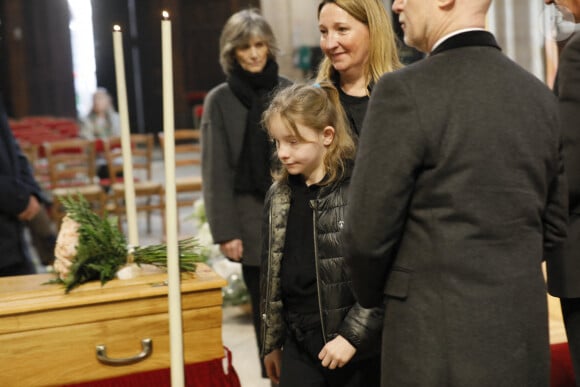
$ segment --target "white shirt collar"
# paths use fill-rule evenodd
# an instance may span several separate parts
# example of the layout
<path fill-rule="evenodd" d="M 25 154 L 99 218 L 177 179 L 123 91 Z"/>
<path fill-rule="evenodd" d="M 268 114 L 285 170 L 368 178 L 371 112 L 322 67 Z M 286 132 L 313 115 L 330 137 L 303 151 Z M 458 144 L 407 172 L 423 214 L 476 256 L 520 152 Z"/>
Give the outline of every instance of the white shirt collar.
<path fill-rule="evenodd" d="M 462 29 L 454 31 L 444 36 L 437 41 L 432 48 L 431 51 L 432 52 L 441 44 L 446 40 L 454 36 L 465 32 L 474 31 L 485 31 L 485 29 L 483 28 L 464 28 L 466 29 Z"/>

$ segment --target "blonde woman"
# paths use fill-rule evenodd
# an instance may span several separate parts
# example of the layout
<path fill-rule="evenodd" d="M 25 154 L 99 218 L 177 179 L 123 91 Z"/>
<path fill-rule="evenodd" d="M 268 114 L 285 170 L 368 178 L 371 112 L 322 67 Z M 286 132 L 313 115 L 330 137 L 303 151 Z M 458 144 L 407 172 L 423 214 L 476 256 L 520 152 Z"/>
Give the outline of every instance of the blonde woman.
<path fill-rule="evenodd" d="M 320 35 L 320 46 L 325 56 L 320 65 L 317 77 L 318 82 L 325 80 L 330 80 L 339 91 L 341 103 L 347 114 L 351 128 L 355 135 L 359 135 L 369 99 L 369 96 L 373 86 L 383 74 L 397 69 L 402 66 L 398 57 L 396 36 L 389 17 L 383 4 L 380 0 L 323 0 L 318 6 L 318 16 Z"/>

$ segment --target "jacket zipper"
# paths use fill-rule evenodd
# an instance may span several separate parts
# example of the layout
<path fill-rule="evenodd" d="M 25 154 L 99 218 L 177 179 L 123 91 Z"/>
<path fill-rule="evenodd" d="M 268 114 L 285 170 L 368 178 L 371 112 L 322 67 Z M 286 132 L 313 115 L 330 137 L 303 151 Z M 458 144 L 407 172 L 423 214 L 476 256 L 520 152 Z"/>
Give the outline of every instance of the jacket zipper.
<path fill-rule="evenodd" d="M 266 331 L 267 317 L 269 310 L 269 303 L 271 292 L 270 286 L 268 285 L 264 287 L 266 287 L 266 296 L 264 306 L 264 311 L 261 316 L 263 323 L 261 324 L 262 348 L 259 349 L 263 357 L 266 355 L 263 351 L 264 346 L 265 348 L 266 336 Z M 270 284 L 271 267 L 272 253 L 271 254 L 272 248 L 272 205 L 269 209 L 268 220 L 268 245 L 269 247 L 268 252 L 266 278 L 266 284 Z"/>
<path fill-rule="evenodd" d="M 318 200 L 312 200 L 311 203 L 313 211 L 313 215 L 314 251 L 316 282 L 318 298 L 318 302 L 321 324 L 321 328 L 323 338 L 325 345 L 327 341 L 326 339 L 325 324 L 323 316 L 323 311 L 321 298 L 320 281 L 319 268 L 317 236 L 317 220 L 316 216 L 318 207 Z"/>

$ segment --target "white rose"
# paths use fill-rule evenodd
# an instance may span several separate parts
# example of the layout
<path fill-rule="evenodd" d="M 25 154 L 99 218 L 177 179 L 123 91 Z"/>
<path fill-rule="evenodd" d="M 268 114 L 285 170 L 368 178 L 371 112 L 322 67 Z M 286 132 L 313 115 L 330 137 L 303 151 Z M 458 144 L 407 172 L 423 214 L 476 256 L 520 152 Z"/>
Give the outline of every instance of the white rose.
<path fill-rule="evenodd" d="M 56 258 L 54 263 L 53 265 L 54 271 L 59 274 L 58 275 L 61 280 L 63 280 L 66 278 L 70 271 L 70 267 L 72 266 L 72 261 L 71 261 L 67 259 L 60 258 Z"/>
<path fill-rule="evenodd" d="M 62 221 L 60 229 L 57 238 L 55 248 L 55 255 L 56 259 L 53 266 L 56 273 L 58 273 L 60 278 L 64 279 L 68 273 L 69 269 L 76 257 L 78 240 L 79 236 L 78 230 L 79 226 L 77 222 L 67 216 L 65 216 Z"/>

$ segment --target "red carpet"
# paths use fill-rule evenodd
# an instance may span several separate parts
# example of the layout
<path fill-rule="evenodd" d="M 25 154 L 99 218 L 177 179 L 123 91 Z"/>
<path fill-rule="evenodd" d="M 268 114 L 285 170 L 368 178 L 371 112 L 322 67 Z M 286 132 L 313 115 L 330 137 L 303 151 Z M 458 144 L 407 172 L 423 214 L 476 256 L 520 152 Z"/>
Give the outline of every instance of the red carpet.
<path fill-rule="evenodd" d="M 551 344 L 551 374 L 550 387 L 575 387 L 575 380 L 567 341 L 564 343 Z"/>
<path fill-rule="evenodd" d="M 216 359 L 208 361 L 186 365 L 184 373 L 186 387 L 241 387 L 238 376 L 232 364 L 231 352 L 226 348 L 227 356 L 223 359 Z M 64 387 L 167 387 L 171 386 L 170 368 L 165 369 L 157 370 L 128 375 L 96 381 L 77 384 L 69 384 Z"/>
<path fill-rule="evenodd" d="M 217 359 L 205 362 L 186 365 L 185 370 L 186 387 L 241 387 L 240 382 L 231 360 L 231 352 L 227 349 L 227 357 L 223 359 Z M 129 375 L 103 380 L 84 383 L 67 385 L 66 387 L 170 387 L 170 368 L 158 370 Z M 564 343 L 551 344 L 551 368 L 550 387 L 576 387 L 568 345 L 565 341 Z M 226 367 L 223 366 L 222 361 L 227 361 Z"/>

